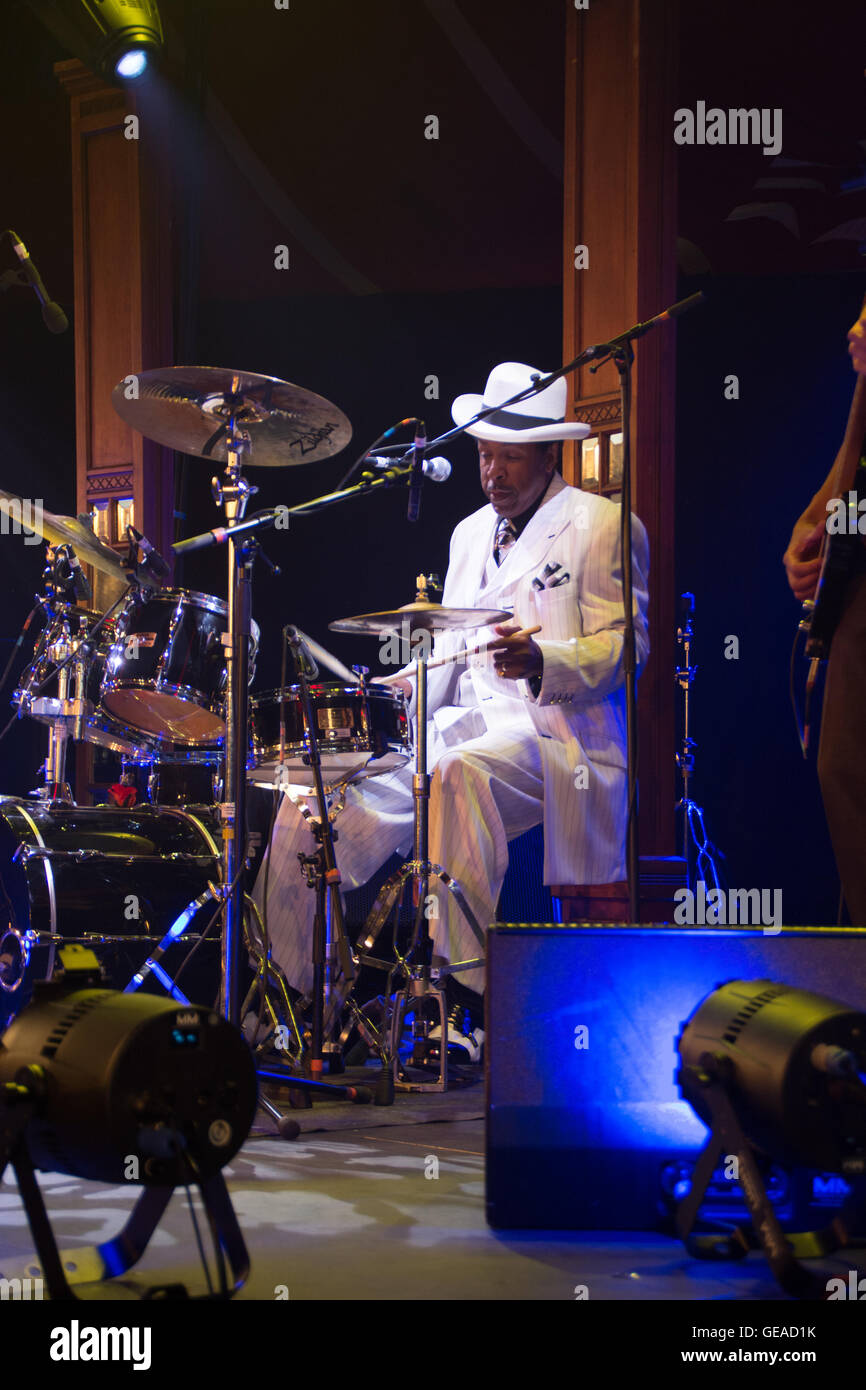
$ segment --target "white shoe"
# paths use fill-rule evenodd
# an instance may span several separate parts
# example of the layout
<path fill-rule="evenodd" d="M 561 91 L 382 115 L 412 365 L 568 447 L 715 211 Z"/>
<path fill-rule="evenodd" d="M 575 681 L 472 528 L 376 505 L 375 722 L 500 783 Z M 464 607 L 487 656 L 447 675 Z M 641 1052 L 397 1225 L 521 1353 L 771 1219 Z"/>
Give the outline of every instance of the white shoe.
<path fill-rule="evenodd" d="M 481 1028 L 469 1029 L 464 1008 L 459 1005 L 452 1008 L 448 1017 L 448 1056 L 450 1061 L 462 1064 L 476 1064 L 482 1062 L 485 1033 Z M 427 1058 L 429 1062 L 439 1064 L 442 1027 L 438 1025 L 433 1028 L 428 1036 Z"/>

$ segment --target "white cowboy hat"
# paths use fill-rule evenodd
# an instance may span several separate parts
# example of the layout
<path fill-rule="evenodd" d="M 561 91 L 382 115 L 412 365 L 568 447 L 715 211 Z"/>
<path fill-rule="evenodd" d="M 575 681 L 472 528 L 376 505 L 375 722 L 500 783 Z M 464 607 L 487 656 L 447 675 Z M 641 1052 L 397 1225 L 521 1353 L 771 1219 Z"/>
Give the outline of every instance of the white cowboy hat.
<path fill-rule="evenodd" d="M 505 443 L 526 443 L 581 439 L 590 434 L 590 426 L 576 422 L 564 423 L 563 419 L 567 406 L 568 390 L 565 378 L 561 378 L 545 389 L 511 406 L 506 410 L 500 409 L 480 423 L 468 426 L 466 433 L 483 440 Z M 499 406 L 520 391 L 531 386 L 533 376 L 543 377 L 545 373 L 525 363 L 506 362 L 496 365 L 489 374 L 483 395 L 465 394 L 457 397 L 451 405 L 452 417 L 457 425 L 463 425 L 485 408 Z"/>

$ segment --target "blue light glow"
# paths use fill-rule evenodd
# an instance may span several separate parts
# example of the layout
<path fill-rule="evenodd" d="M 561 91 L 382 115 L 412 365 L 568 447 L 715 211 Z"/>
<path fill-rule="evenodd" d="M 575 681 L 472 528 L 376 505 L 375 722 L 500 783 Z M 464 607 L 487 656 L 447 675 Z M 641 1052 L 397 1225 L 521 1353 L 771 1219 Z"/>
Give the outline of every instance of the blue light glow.
<path fill-rule="evenodd" d="M 125 80 L 131 80 L 141 76 L 147 67 L 148 56 L 145 50 L 135 49 L 129 51 L 122 55 L 115 65 L 115 72 L 117 76 Z"/>

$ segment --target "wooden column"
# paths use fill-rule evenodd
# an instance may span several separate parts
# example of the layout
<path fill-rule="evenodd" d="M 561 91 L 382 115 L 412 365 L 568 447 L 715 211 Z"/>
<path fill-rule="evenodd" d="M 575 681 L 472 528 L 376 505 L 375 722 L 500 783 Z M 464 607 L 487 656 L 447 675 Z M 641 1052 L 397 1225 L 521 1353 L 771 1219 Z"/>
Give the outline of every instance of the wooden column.
<path fill-rule="evenodd" d="M 170 210 L 169 180 L 160 167 L 158 134 L 152 115 L 143 118 L 134 89 L 109 88 L 76 60 L 56 64 L 55 72 L 70 100 L 75 287 L 77 511 L 91 511 L 97 504 L 108 503 L 107 540 L 121 548 L 116 502 L 132 498 L 135 524 L 170 561 L 173 535 L 173 463 L 171 451 L 146 440 L 121 420 L 111 405 L 111 390 L 126 375 L 172 362 Z M 112 581 L 99 579 L 98 593 L 107 593 Z"/>
<path fill-rule="evenodd" d="M 126 375 L 172 363 L 171 188 L 164 155 L 172 146 L 159 109 L 142 111 L 142 97 L 132 89 L 110 88 L 75 59 L 57 64 L 54 70 L 70 101 L 74 256 L 74 322 L 75 344 L 77 511 L 96 513 L 98 533 L 120 552 L 126 548 L 123 524 L 129 520 L 172 562 L 174 500 L 172 452 L 144 438 L 121 420 L 111 405 L 112 388 Z M 89 570 L 96 607 L 105 608 L 122 592 L 122 584 Z M 86 785 L 92 780 L 92 757 L 78 756 L 77 796 L 84 801 Z"/>
<path fill-rule="evenodd" d="M 568 360 L 587 344 L 604 341 L 665 307 L 676 298 L 676 196 L 673 121 L 678 0 L 593 0 L 585 11 L 568 6 L 566 76 L 564 275 L 564 358 Z M 636 349 L 632 429 L 633 509 L 647 528 L 650 544 L 650 633 L 652 656 L 638 684 L 641 861 L 674 854 L 677 787 L 675 772 L 674 415 L 675 387 L 675 328 L 669 323 L 638 342 Z M 565 480 L 616 496 L 616 478 L 611 476 L 611 436 L 621 429 L 618 374 L 611 363 L 594 375 L 585 367 L 573 380 L 572 417 L 589 422 L 600 444 L 581 473 L 580 445 L 566 447 Z M 577 269 L 575 247 L 585 247 L 586 267 Z"/>

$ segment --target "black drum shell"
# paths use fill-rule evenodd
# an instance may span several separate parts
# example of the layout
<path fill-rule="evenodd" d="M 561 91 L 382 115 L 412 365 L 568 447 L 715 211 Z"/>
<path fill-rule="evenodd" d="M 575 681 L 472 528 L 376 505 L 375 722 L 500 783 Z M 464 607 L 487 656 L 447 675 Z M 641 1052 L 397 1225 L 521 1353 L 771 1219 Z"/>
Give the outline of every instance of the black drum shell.
<path fill-rule="evenodd" d="M 220 799 L 224 778 L 224 755 L 218 751 L 189 750 L 173 756 L 160 752 L 123 761 L 123 781 L 136 789 L 138 805 L 147 804 L 170 807 L 212 807 Z"/>
<path fill-rule="evenodd" d="M 195 746 L 218 739 L 224 735 L 224 720 L 217 707 L 225 689 L 226 665 L 222 638 L 227 626 L 227 604 L 213 596 L 185 590 L 163 589 L 140 600 L 130 596 L 117 618 L 118 635 L 107 656 L 101 690 L 102 705 L 117 719 L 158 739 Z"/>
<path fill-rule="evenodd" d="M 310 685 L 310 693 L 316 714 L 320 756 L 326 783 L 333 783 L 348 775 L 391 771 L 405 764 L 411 753 L 411 733 L 402 693 L 385 686 L 354 687 L 325 683 Z M 309 745 L 304 725 L 299 685 L 259 693 L 250 699 L 250 779 L 265 784 L 285 780 L 303 785 L 313 783 L 307 758 Z M 281 724 L 284 728 L 281 760 Z"/>
<path fill-rule="evenodd" d="M 12 798 L 0 800 L 0 922 L 22 933 L 29 930 L 71 939 L 94 935 L 115 938 L 140 938 L 141 942 L 94 948 L 112 985 L 121 989 L 184 908 L 221 877 L 216 814 L 203 808 L 197 815 L 177 809 L 148 806 L 125 809 L 111 806 L 58 808 Z M 27 976 L 15 993 L 0 992 L 4 1018 L 21 1011 L 29 997 L 34 979 L 48 977 L 53 965 L 54 948 L 41 942 L 34 950 Z M 207 917 L 205 909 L 189 928 L 193 933 Z M 50 852 L 47 857 L 26 852 L 42 848 Z M 171 947 L 177 957 L 188 948 Z M 214 975 L 212 960 L 205 973 Z M 210 982 L 198 987 L 210 991 Z"/>

